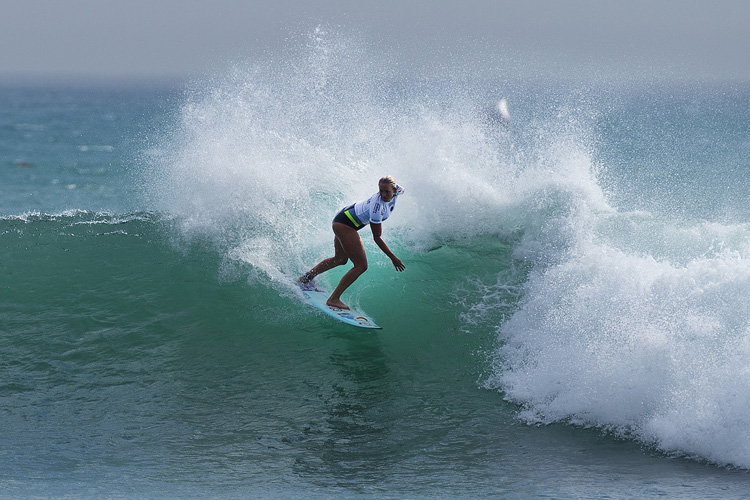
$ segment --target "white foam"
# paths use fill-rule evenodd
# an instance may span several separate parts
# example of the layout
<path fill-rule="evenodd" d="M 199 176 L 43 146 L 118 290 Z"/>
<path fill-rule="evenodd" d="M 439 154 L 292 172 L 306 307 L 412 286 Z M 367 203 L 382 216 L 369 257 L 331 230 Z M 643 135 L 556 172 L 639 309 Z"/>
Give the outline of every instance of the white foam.
<path fill-rule="evenodd" d="M 747 362 L 750 345 L 750 253 L 750 225 L 724 226 L 697 222 L 681 228 L 668 221 L 640 225 L 641 232 L 630 231 L 626 244 L 611 232 L 612 220 L 602 220 L 600 225 L 581 232 L 566 260 L 534 271 L 525 286 L 525 298 L 519 311 L 499 329 L 503 346 L 497 352 L 496 373 L 489 385 L 503 389 L 508 399 L 523 405 L 522 419 L 544 423 L 560 421 L 609 429 L 655 446 L 664 451 L 703 458 L 721 464 L 750 467 L 750 419 L 747 409 L 750 398 L 750 368 Z M 632 219 L 629 215 L 611 214 L 605 219 Z"/>

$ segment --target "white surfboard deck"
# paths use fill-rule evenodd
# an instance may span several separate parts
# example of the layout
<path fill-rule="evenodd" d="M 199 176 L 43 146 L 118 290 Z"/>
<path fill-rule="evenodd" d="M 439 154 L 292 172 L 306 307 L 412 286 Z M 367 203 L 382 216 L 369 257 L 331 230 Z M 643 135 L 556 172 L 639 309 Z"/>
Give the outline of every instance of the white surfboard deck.
<path fill-rule="evenodd" d="M 373 329 L 382 329 L 382 327 L 378 326 L 372 319 L 363 312 L 352 309 L 342 309 L 335 307 L 329 306 L 325 303 L 331 294 L 312 283 L 300 285 L 303 293 L 313 306 L 330 316 L 344 323 L 357 327 Z"/>

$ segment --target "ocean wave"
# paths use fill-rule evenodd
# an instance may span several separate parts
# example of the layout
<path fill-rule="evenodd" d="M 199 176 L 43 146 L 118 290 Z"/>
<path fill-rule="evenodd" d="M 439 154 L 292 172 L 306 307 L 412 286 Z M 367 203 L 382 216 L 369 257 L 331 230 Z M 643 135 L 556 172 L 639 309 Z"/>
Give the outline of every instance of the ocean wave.
<path fill-rule="evenodd" d="M 309 49 L 286 63 L 239 68 L 225 77 L 198 85 L 186 98 L 178 122 L 154 148 L 145 188 L 162 212 L 172 215 L 181 238 L 209 240 L 223 260 L 249 266 L 260 280 L 283 289 L 300 272 L 332 252 L 330 222 L 338 208 L 374 193 L 379 176 L 390 173 L 408 190 L 384 228 L 389 245 L 417 260 L 435 248 L 467 249 L 484 238 L 496 238 L 509 248 L 505 267 L 494 283 L 485 275 L 472 285 L 478 271 L 446 274 L 444 286 L 471 286 L 480 296 L 459 301 L 462 321 L 472 331 L 498 331 L 497 346 L 487 384 L 521 407 L 519 418 L 531 423 L 564 422 L 607 429 L 671 453 L 695 456 L 717 463 L 750 468 L 750 443 L 745 440 L 750 423 L 742 410 L 749 396 L 745 363 L 750 337 L 747 227 L 619 209 L 611 200 L 629 191 L 613 182 L 584 111 L 563 107 L 520 129 L 516 117 L 511 128 L 487 128 L 473 95 L 425 84 L 412 94 L 374 80 L 365 60 L 317 36 Z M 470 262 L 480 270 L 494 257 L 486 257 Z"/>

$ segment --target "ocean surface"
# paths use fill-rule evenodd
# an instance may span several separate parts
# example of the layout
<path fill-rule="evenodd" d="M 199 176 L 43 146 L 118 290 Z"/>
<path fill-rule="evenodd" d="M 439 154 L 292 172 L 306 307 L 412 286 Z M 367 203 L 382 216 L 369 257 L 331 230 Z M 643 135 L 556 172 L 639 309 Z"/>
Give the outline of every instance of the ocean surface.
<path fill-rule="evenodd" d="M 180 84 L 2 83 L 0 91 L 0 498 L 410 498 L 747 498 L 750 484 L 750 85 L 659 81 L 582 83 L 457 75 L 429 78 L 383 71 L 360 53 L 316 37 L 285 61 L 240 64 L 224 73 Z M 373 194 L 384 174 L 392 174 L 407 190 L 384 227 L 384 238 L 408 268 L 399 274 L 363 230 L 370 268 L 343 297 L 373 316 L 384 330 L 370 332 L 339 324 L 306 305 L 293 279 L 333 251 L 330 221 L 340 207 Z M 335 285 L 344 267 L 319 277 L 322 286 Z M 507 99 L 509 117 L 492 110 L 499 99 Z"/>

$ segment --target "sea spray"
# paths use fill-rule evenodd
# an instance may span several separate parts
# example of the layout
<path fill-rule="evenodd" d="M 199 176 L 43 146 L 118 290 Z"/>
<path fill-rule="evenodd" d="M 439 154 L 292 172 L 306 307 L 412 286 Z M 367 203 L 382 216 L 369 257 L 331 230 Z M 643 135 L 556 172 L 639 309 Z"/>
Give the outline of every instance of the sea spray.
<path fill-rule="evenodd" d="M 369 81 L 357 75 L 355 64 L 342 61 L 333 44 L 323 39 L 324 33 L 317 32 L 312 36 L 310 52 L 278 65 L 259 65 L 234 69 L 227 77 L 199 85 L 188 95 L 181 112 L 180 121 L 162 147 L 166 152 L 158 160 L 157 179 L 149 188 L 164 210 L 180 217 L 184 237 L 206 237 L 230 257 L 245 260 L 277 279 L 283 274 L 296 272 L 310 262 L 305 249 L 317 245 L 328 231 L 332 209 L 353 196 L 360 196 L 370 190 L 364 186 L 367 179 L 375 186 L 383 168 L 375 165 L 374 153 L 381 136 L 368 133 L 369 128 L 387 133 L 380 111 L 372 107 L 368 100 L 371 94 L 363 89 Z"/>
<path fill-rule="evenodd" d="M 473 107 L 459 94 L 453 102 L 435 104 L 435 96 L 401 96 L 396 85 L 376 81 L 378 73 L 358 52 L 324 31 L 317 29 L 303 51 L 287 62 L 236 67 L 228 76 L 199 84 L 187 96 L 177 124 L 163 143 L 147 189 L 162 209 L 179 217 L 185 238 L 204 237 L 216 244 L 229 257 L 244 260 L 277 280 L 308 267 L 312 259 L 330 252 L 330 219 L 341 206 L 373 194 L 380 176 L 392 173 L 408 192 L 387 228 L 391 235 L 409 233 L 402 241 L 407 245 L 429 246 L 426 240 L 443 240 L 495 230 L 493 207 L 504 202 L 508 192 L 495 189 L 513 176 L 497 155 L 497 145 L 486 137 Z"/>
<path fill-rule="evenodd" d="M 541 134 L 534 144 L 515 144 L 507 135 L 500 144 L 487 130 L 477 111 L 478 106 L 460 93 L 450 107 L 419 96 L 390 108 L 387 97 L 375 91 L 353 103 L 350 95 L 338 96 L 334 89 L 320 98 L 318 84 L 292 77 L 281 87 L 274 72 L 270 76 L 256 68 L 252 71 L 236 71 L 216 88 L 192 95 L 183 107 L 181 121 L 161 170 L 161 178 L 151 188 L 166 210 L 184 217 L 184 232 L 205 234 L 230 246 L 245 233 L 274 232 L 291 246 L 320 244 L 322 236 L 329 236 L 330 218 L 344 204 L 369 195 L 382 174 L 391 173 L 409 190 L 387 228 L 405 234 L 404 241 L 421 249 L 445 241 L 466 240 L 478 235 L 507 233 L 526 228 L 526 209 L 543 205 L 570 190 L 582 190 L 598 208 L 607 209 L 602 193 L 594 181 L 593 165 L 584 145 L 574 136 L 548 138 Z M 318 108 L 345 107 L 347 116 L 326 117 Z M 297 100 L 307 91 L 309 99 Z"/>

